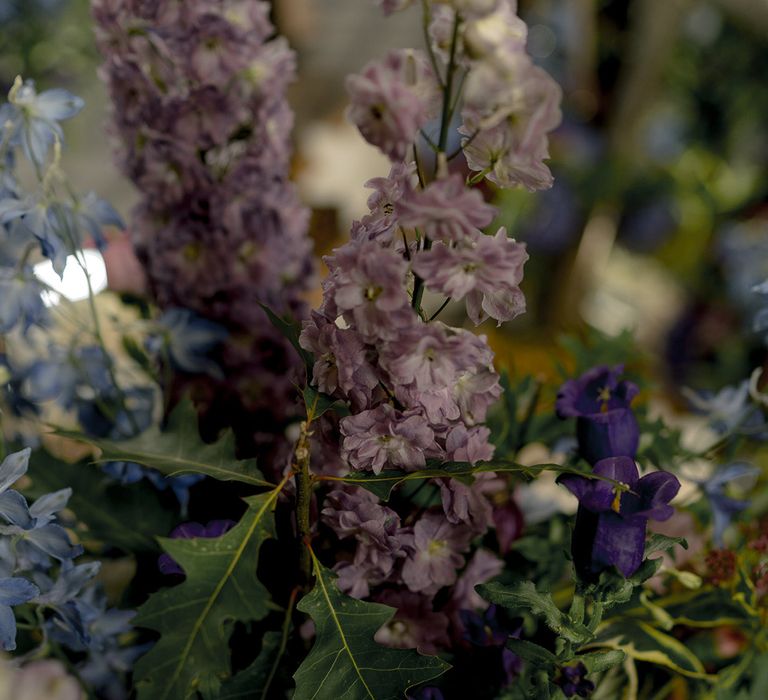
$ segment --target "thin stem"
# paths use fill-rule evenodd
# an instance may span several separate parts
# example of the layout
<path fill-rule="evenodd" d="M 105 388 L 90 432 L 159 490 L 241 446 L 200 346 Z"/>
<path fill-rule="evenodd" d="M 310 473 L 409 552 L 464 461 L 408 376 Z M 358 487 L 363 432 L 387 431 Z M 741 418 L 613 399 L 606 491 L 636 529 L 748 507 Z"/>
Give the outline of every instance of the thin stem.
<path fill-rule="evenodd" d="M 406 234 L 402 227 L 400 227 L 400 231 L 402 236 L 404 247 L 404 253 L 407 260 L 410 261 L 411 259 L 411 255 L 409 245 Z"/>
<path fill-rule="evenodd" d="M 424 317 L 424 314 L 421 308 L 421 303 L 424 290 L 424 280 L 418 275 L 414 274 L 414 288 L 412 300 L 412 307 L 418 312 L 420 316 Z M 430 240 L 426 235 L 423 239 L 424 244 L 423 246 L 423 250 L 429 250 L 432 244 Z"/>
<path fill-rule="evenodd" d="M 444 310 L 451 300 L 451 297 L 447 297 L 441 305 L 432 315 L 428 320 L 431 322 L 438 317 L 440 313 Z"/>
<path fill-rule="evenodd" d="M 444 84 L 440 74 L 438 63 L 432 47 L 432 43 L 429 34 L 429 27 L 431 16 L 431 14 L 428 0 L 422 0 L 422 28 L 428 55 L 437 81 L 442 89 L 444 89 Z"/>
<path fill-rule="evenodd" d="M 261 696 L 261 700 L 268 699 L 270 687 L 286 649 L 290 631 L 293 612 L 297 596 L 300 590 L 297 586 L 291 593 L 286 612 L 282 628 L 281 642 L 274 662 L 265 683 L 263 691 Z"/>
<path fill-rule="evenodd" d="M 450 154 L 448 154 L 447 158 L 448 162 L 457 156 L 477 137 L 481 130 L 478 129 L 461 145 Z"/>
<path fill-rule="evenodd" d="M 448 133 L 448 129 L 451 117 L 451 101 L 456 62 L 456 54 L 458 43 L 459 26 L 461 21 L 458 11 L 455 16 L 451 43 L 450 52 L 443 97 L 443 103 L 440 133 L 438 145 L 439 151 L 444 153 L 446 148 Z"/>

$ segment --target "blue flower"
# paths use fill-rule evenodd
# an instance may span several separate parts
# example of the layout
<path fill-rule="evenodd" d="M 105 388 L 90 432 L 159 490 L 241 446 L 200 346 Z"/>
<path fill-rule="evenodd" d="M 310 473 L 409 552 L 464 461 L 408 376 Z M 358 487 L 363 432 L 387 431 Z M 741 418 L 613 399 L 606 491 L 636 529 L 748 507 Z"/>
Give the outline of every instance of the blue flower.
<path fill-rule="evenodd" d="M 145 468 L 138 464 L 129 462 L 109 462 L 102 465 L 102 470 L 110 476 L 124 485 L 136 483 L 145 478 L 159 491 L 164 491 L 170 488 L 179 502 L 182 514 L 186 513 L 190 497 L 189 490 L 192 486 L 204 479 L 204 475 L 198 474 L 191 474 L 172 477 L 165 476 L 157 470 Z"/>
<path fill-rule="evenodd" d="M 695 480 L 708 499 L 712 510 L 713 518 L 713 540 L 717 547 L 723 548 L 723 536 L 734 515 L 746 509 L 750 504 L 749 500 L 736 499 L 725 494 L 728 484 L 739 479 L 753 479 L 760 473 L 760 469 L 744 462 L 736 462 L 726 465 L 720 466 L 710 478 L 703 480 Z"/>
<path fill-rule="evenodd" d="M 0 123 L 10 129 L 10 145 L 21 145 L 27 158 L 39 168 L 44 164 L 47 154 L 55 139 L 63 141 L 63 134 L 59 122 L 74 116 L 82 109 L 84 102 L 78 97 L 62 89 L 55 89 L 37 93 L 34 82 L 30 80 L 23 82 L 18 77 L 9 93 L 9 103 L 0 107 Z"/>
<path fill-rule="evenodd" d="M 20 199 L 6 199 L 0 200 L 0 223 L 6 225 L 16 223 L 30 236 L 34 237 L 39 243 L 42 254 L 50 260 L 55 271 L 61 276 L 64 270 L 68 253 L 68 247 L 61 238 L 60 229 L 56 229 L 56 224 L 60 224 L 57 218 L 57 208 L 53 205 L 47 207 L 30 196 Z"/>
<path fill-rule="evenodd" d="M 0 647 L 6 651 L 13 651 L 16 647 L 16 621 L 12 607 L 28 602 L 39 594 L 39 589 L 27 579 L 18 577 L 0 578 Z"/>
<path fill-rule="evenodd" d="M 19 273 L 9 269 L 0 269 L 0 333 L 6 334 L 21 323 L 25 335 L 33 325 L 42 326 L 46 325 L 48 317 L 47 311 L 40 295 L 41 287 L 33 276 L 24 272 Z"/>
<path fill-rule="evenodd" d="M 222 326 L 201 317 L 188 309 L 172 308 L 164 312 L 162 316 L 156 321 L 158 332 L 151 335 L 147 342 L 148 349 L 155 354 L 165 352 L 172 365 L 178 370 L 192 374 L 208 374 L 216 378 L 223 379 L 223 374 L 217 363 L 210 359 L 209 355 L 229 334 Z"/>
<path fill-rule="evenodd" d="M 726 386 L 716 393 L 708 391 L 702 392 L 696 392 L 686 387 L 682 389 L 682 393 L 689 401 L 693 409 L 705 416 L 711 428 L 722 435 L 728 434 L 740 427 L 755 428 L 763 423 L 759 412 L 751 402 L 749 392 L 749 381 L 746 380 L 735 386 Z"/>

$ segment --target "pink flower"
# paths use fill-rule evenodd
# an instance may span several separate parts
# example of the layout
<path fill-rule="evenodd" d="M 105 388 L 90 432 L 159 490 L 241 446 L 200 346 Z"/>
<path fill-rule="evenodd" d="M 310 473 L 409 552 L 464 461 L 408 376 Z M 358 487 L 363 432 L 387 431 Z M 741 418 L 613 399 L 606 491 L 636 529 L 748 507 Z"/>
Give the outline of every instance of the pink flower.
<path fill-rule="evenodd" d="M 361 74 L 347 76 L 346 86 L 351 99 L 347 115 L 368 142 L 379 148 L 395 162 L 404 159 L 419 130 L 433 114 L 438 103 L 438 87 L 429 61 L 423 53 L 413 50 L 400 49 L 390 51 L 383 61 L 373 61 L 368 63 Z"/>
<path fill-rule="evenodd" d="M 472 533 L 468 528 L 454 525 L 448 522 L 442 514 L 434 513 L 427 513 L 415 524 L 411 546 L 413 551 L 404 562 L 402 574 L 403 580 L 410 590 L 427 594 L 435 593 L 444 586 L 452 585 L 457 580 L 457 571 L 464 563 L 462 552 L 467 550 Z"/>
<path fill-rule="evenodd" d="M 416 411 L 399 412 L 388 404 L 381 404 L 376 408 L 343 418 L 340 423 L 340 428 L 343 435 L 342 456 L 348 460 L 353 469 L 362 470 L 371 470 L 378 475 L 384 467 L 398 467 L 413 471 L 425 467 L 425 451 L 435 448 L 434 435 L 425 418 Z"/>
<path fill-rule="evenodd" d="M 321 310 L 331 318 L 341 313 L 366 341 L 374 342 L 380 339 L 397 337 L 398 329 L 406 327 L 415 320 L 405 286 L 407 264 L 402 256 L 389 249 L 383 248 L 374 240 L 356 240 L 335 251 L 334 255 L 325 259 L 331 273 L 324 283 L 324 305 Z"/>
<path fill-rule="evenodd" d="M 481 192 L 465 187 L 463 178 L 457 173 L 446 178 L 432 182 L 423 190 L 411 190 L 397 203 L 396 212 L 402 225 L 419 229 L 425 236 L 434 241 L 463 241 L 475 238 L 481 229 L 489 224 L 496 214 L 496 209 L 484 201 Z"/>
<path fill-rule="evenodd" d="M 429 287 L 457 300 L 467 296 L 467 311 L 472 321 L 477 325 L 490 316 L 499 322 L 511 320 L 525 311 L 525 298 L 518 286 L 523 277 L 523 267 L 528 257 L 524 245 L 507 238 L 506 231 L 502 226 L 494 237 L 480 236 L 472 243 L 454 248 L 441 244 L 435 245 L 432 249 L 418 253 L 413 264 L 414 271 L 421 276 Z"/>

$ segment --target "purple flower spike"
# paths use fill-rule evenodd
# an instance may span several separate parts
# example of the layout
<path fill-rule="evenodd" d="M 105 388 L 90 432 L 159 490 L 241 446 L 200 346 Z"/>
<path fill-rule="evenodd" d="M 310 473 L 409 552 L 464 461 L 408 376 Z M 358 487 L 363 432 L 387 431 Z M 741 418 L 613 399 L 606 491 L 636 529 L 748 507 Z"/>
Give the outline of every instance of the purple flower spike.
<path fill-rule="evenodd" d="M 631 576 L 642 563 L 645 546 L 646 523 L 649 519 L 666 520 L 672 516 L 674 509 L 669 503 L 679 491 L 680 483 L 674 475 L 661 471 L 651 473 L 640 478 L 634 461 L 626 456 L 602 459 L 594 467 L 593 474 L 607 478 L 624 485 L 625 489 L 608 481 L 571 475 L 563 475 L 557 480 L 572 492 L 580 501 L 572 541 L 572 552 L 577 573 L 588 581 L 607 568 L 614 566 L 626 577 Z"/>
<path fill-rule="evenodd" d="M 183 523 L 172 530 L 170 534 L 170 538 L 175 539 L 190 539 L 201 538 L 212 539 L 220 537 L 231 529 L 236 524 L 231 520 L 212 520 L 205 526 L 200 523 L 194 522 Z M 168 554 L 164 553 L 158 558 L 158 567 L 163 574 L 167 575 L 176 574 L 184 576 L 185 572 L 177 562 Z"/>
<path fill-rule="evenodd" d="M 634 458 L 639 442 L 639 425 L 629 405 L 640 389 L 632 382 L 619 379 L 623 371 L 623 364 L 612 368 L 600 366 L 591 369 L 577 379 L 566 381 L 558 393 L 556 405 L 557 414 L 560 418 L 577 417 L 577 438 L 582 456 L 593 465 L 603 458 L 625 456 Z"/>

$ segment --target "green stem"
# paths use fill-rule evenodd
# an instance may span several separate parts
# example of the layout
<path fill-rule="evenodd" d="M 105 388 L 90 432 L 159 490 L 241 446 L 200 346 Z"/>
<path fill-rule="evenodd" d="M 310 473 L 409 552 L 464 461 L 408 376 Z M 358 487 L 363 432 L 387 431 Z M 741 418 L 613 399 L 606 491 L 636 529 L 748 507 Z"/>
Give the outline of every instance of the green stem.
<path fill-rule="evenodd" d="M 436 319 L 439 315 L 446 307 L 451 301 L 451 297 L 448 297 L 434 313 L 430 316 L 429 320 L 430 322 Z"/>
<path fill-rule="evenodd" d="M 459 26 L 461 21 L 461 18 L 457 11 L 454 21 L 449 60 L 446 76 L 446 80 L 443 95 L 443 106 L 442 110 L 440 134 L 438 145 L 439 151 L 444 153 L 447 144 L 448 130 L 452 113 L 451 102 L 456 64 L 456 54 L 458 43 Z"/>
<path fill-rule="evenodd" d="M 422 0 L 422 29 L 424 36 L 425 43 L 427 51 L 435 76 L 441 88 L 445 88 L 440 73 L 436 57 L 433 50 L 431 40 L 429 34 L 429 27 L 431 16 L 430 8 L 428 0 Z"/>
<path fill-rule="evenodd" d="M 412 300 L 412 306 L 423 319 L 424 314 L 421 308 L 421 303 L 424 291 L 424 280 L 418 275 L 414 274 L 414 288 Z M 424 241 L 423 250 L 429 250 L 432 244 L 431 240 L 425 236 L 423 240 Z"/>

